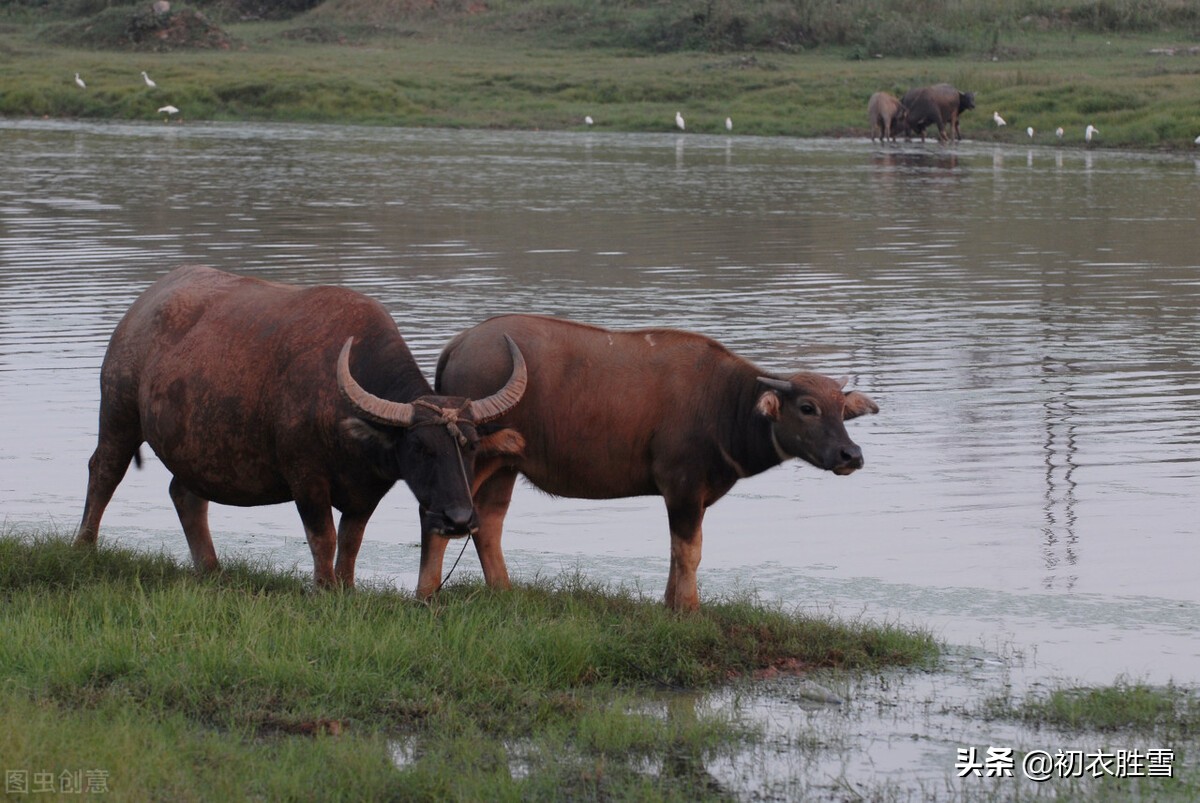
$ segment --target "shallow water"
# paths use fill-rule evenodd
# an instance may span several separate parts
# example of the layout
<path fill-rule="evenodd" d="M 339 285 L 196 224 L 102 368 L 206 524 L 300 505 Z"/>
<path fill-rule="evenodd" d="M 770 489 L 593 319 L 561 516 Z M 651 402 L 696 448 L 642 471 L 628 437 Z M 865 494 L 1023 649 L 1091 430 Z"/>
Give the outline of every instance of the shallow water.
<path fill-rule="evenodd" d="M 842 479 L 793 462 L 740 484 L 706 516 L 701 595 L 748 588 L 797 608 L 923 625 L 950 643 L 1029 655 L 1018 683 L 1060 678 L 1105 684 L 1122 674 L 1152 682 L 1200 683 L 1200 528 L 1195 522 L 1200 452 L 1200 163 L 1190 158 L 975 145 L 874 147 L 864 142 L 692 136 L 442 131 L 246 125 L 114 125 L 0 121 L 0 499 L 7 524 L 73 529 L 80 512 L 96 425 L 98 369 L 110 331 L 140 290 L 178 263 L 197 262 L 288 282 L 343 284 L 373 295 L 389 307 L 428 375 L 448 337 L 491 314 L 516 311 L 555 314 L 615 327 L 662 325 L 701 330 L 771 371 L 809 368 L 851 380 L 880 404 L 881 414 L 847 425 L 867 457 L 865 470 Z M 519 487 L 504 540 L 514 576 L 574 569 L 661 595 L 667 568 L 666 518 L 660 500 L 564 501 Z M 120 486 L 101 534 L 186 554 L 160 465 L 153 459 Z M 212 511 L 217 550 L 311 566 L 296 513 L 287 506 Z M 416 585 L 416 504 L 397 486 L 374 515 L 359 570 Z M 458 571 L 476 570 L 469 554 Z"/>

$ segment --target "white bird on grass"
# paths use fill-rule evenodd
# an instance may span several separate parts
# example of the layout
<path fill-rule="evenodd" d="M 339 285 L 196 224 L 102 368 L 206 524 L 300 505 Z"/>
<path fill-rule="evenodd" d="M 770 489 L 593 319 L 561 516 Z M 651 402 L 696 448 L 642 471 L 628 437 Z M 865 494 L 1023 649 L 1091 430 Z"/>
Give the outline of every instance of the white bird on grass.
<path fill-rule="evenodd" d="M 1197 136 L 1194 141 L 1194 144 L 1199 145 L 1200 145 L 1200 136 Z"/>
<path fill-rule="evenodd" d="M 74 80 L 77 86 L 81 88 L 86 89 L 86 84 L 80 76 L 78 72 L 75 75 Z"/>
<path fill-rule="evenodd" d="M 150 88 L 156 88 L 157 84 L 148 75 L 146 71 L 142 71 L 141 74 L 144 80 L 146 85 Z"/>
<path fill-rule="evenodd" d="M 994 123 L 998 126 L 1003 126 L 1007 125 L 1006 121 L 1000 116 L 998 112 L 994 111 L 993 116 Z"/>
<path fill-rule="evenodd" d="M 594 122 L 593 118 L 589 115 L 584 117 L 584 121 L 586 125 L 590 126 L 594 124 Z"/>
<path fill-rule="evenodd" d="M 164 114 L 168 117 L 164 117 L 164 123 L 170 117 L 180 112 L 179 109 L 172 105 L 166 105 L 157 109 L 158 114 Z"/>
<path fill-rule="evenodd" d="M 1031 127 L 1027 127 L 1026 132 L 1028 136 L 1031 140 L 1034 136 L 1035 132 L 1034 128 L 1030 126 Z"/>
<path fill-rule="evenodd" d="M 733 127 L 733 123 L 731 118 L 727 117 L 725 120 L 725 127 L 727 131 L 732 131 Z"/>
<path fill-rule="evenodd" d="M 1092 141 L 1094 135 L 1099 134 L 1099 129 L 1095 128 L 1093 125 L 1089 124 L 1085 130 L 1085 141 L 1090 142 Z"/>
<path fill-rule="evenodd" d="M 1060 139 L 1062 139 L 1064 135 L 1064 130 L 1061 126 L 1055 129 L 1055 136 Z"/>
<path fill-rule="evenodd" d="M 686 130 L 685 122 L 681 112 L 677 111 L 675 118 L 675 125 L 681 130 Z"/>

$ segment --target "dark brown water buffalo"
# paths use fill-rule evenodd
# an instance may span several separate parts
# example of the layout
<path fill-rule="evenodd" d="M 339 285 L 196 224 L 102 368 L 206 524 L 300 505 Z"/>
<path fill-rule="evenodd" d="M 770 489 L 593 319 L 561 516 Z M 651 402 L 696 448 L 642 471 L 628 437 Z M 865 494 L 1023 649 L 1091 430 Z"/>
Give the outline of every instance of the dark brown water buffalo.
<path fill-rule="evenodd" d="M 503 337 L 510 334 L 528 361 L 528 385 L 522 401 L 493 423 L 508 435 L 503 455 L 481 449 L 476 455 L 475 502 L 481 525 L 475 542 L 487 583 L 507 587 L 508 576 L 501 548 L 502 526 L 517 475 L 522 473 L 537 487 L 554 495 L 594 499 L 649 495 L 665 497 L 671 536 L 671 559 L 665 602 L 674 609 L 694 609 L 699 605 L 696 577 L 701 551 L 703 512 L 742 478 L 755 475 L 794 456 L 843 476 L 863 466 L 862 450 L 847 435 L 843 421 L 879 409 L 865 394 L 843 391 L 841 382 L 807 371 L 786 378 L 771 376 L 706 336 L 664 328 L 621 332 L 548 317 L 502 315 L 455 336 L 439 358 L 435 387 L 441 392 L 470 395 L 506 376 L 511 364 Z M 447 540 L 429 531 L 423 533 L 418 595 L 430 595 L 437 586 Z"/>
<path fill-rule="evenodd" d="M 377 301 L 339 287 L 293 287 L 186 265 L 161 278 L 136 300 L 114 331 L 102 366 L 98 446 L 90 460 L 87 496 L 76 544 L 95 544 L 102 514 L 143 440 L 149 443 L 173 476 L 169 490 L 198 570 L 214 570 L 219 566 L 207 522 L 208 502 L 248 506 L 295 501 L 312 552 L 316 583 L 352 585 L 355 560 L 369 516 L 397 479 L 405 479 L 420 504 L 422 532 L 465 534 L 477 528 L 470 490 L 471 455 L 478 441 L 476 426 L 503 414 L 520 399 L 526 380 L 524 361 L 514 345 L 510 373 L 480 400 L 434 395 L 388 312 Z M 336 534 L 331 507 L 343 512 Z"/>
<path fill-rule="evenodd" d="M 897 133 L 905 129 L 907 114 L 907 110 L 896 97 L 886 92 L 876 92 L 870 97 L 868 105 L 868 116 L 871 127 L 871 138 L 873 142 L 877 135 L 882 143 L 888 140 L 895 141 Z"/>
<path fill-rule="evenodd" d="M 931 86 L 914 88 L 905 94 L 901 100 L 902 105 L 907 109 L 906 127 L 910 132 L 919 134 L 924 142 L 926 128 L 930 125 L 937 125 L 940 142 L 948 142 L 951 136 L 961 141 L 961 133 L 959 127 L 959 118 L 962 112 L 975 108 L 974 94 L 970 92 L 960 92 L 950 84 L 938 84 Z"/>

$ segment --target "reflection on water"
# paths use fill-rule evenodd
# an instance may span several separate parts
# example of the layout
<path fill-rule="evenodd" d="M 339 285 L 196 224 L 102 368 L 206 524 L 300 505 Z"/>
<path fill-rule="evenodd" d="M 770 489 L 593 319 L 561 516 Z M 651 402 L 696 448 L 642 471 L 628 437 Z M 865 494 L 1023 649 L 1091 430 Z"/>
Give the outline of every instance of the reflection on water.
<path fill-rule="evenodd" d="M 945 638 L 969 643 L 1001 631 L 1034 645 L 1050 671 L 1105 681 L 1130 668 L 1131 629 L 1109 619 L 1064 634 L 1050 611 L 1098 600 L 1129 611 L 1150 678 L 1200 679 L 1198 627 L 1156 629 L 1137 615 L 1139 605 L 1196 607 L 1194 496 L 1200 469 L 1200 254 L 1196 247 L 1200 173 L 1190 159 L 1045 148 L 870 146 L 865 143 L 694 136 L 415 131 L 286 126 L 140 126 L 2 122 L 0 176 L 0 488 L 6 521 L 75 526 L 95 435 L 98 366 L 111 329 L 138 291 L 186 260 L 285 281 L 342 283 L 377 297 L 391 310 L 428 374 L 448 337 L 491 314 L 519 311 L 564 315 L 614 327 L 664 325 L 702 330 L 770 370 L 812 369 L 846 375 L 881 404 L 882 413 L 848 426 L 866 453 L 866 470 L 842 479 L 792 464 L 740 484 L 709 513 L 701 580 L 707 592 L 743 583 L 793 604 L 934 622 Z M 518 574 L 572 565 L 661 594 L 667 557 L 666 517 L 659 500 L 557 501 L 521 488 L 509 519 L 510 569 Z M 184 550 L 161 466 L 153 461 L 120 487 L 105 525 Z M 411 588 L 415 580 L 416 506 L 401 487 L 383 501 L 359 561 Z M 279 545 L 285 560 L 308 564 L 297 516 L 285 507 L 213 511 L 218 549 Z M 997 605 L 955 607 L 963 595 Z"/>

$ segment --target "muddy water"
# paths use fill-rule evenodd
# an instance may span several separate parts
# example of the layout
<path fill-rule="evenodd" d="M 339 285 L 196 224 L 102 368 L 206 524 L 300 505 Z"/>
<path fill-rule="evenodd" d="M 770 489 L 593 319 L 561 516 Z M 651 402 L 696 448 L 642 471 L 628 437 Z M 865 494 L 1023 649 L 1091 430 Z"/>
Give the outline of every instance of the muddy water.
<path fill-rule="evenodd" d="M 678 136 L 370 130 L 330 127 L 72 125 L 7 121 L 0 123 L 0 499 L 6 524 L 71 529 L 77 524 L 95 432 L 98 368 L 108 335 L 128 304 L 156 277 L 186 260 L 289 282 L 344 284 L 377 297 L 391 310 L 428 374 L 449 336 L 493 313 L 544 312 L 617 327 L 664 325 L 704 331 L 770 370 L 809 368 L 846 376 L 880 403 L 881 414 L 848 425 L 867 457 L 865 470 L 842 479 L 793 463 L 741 483 L 706 518 L 701 594 L 748 588 L 803 609 L 922 624 L 955 645 L 1023 656 L 1019 684 L 1059 677 L 1105 684 L 1121 673 L 1153 682 L 1200 682 L 1200 523 L 1200 163 L 1188 158 L 1040 148 L 874 146 L 856 142 Z M 660 595 L 667 572 L 666 516 L 658 500 L 562 501 L 519 487 L 505 537 L 511 572 L 521 577 L 573 568 Z M 123 483 L 105 521 L 122 539 L 187 553 L 166 493 L 167 473 L 152 459 Z M 213 510 L 217 549 L 310 566 L 295 510 L 282 507 Z M 360 570 L 415 585 L 416 508 L 406 489 L 397 487 L 371 521 Z"/>

